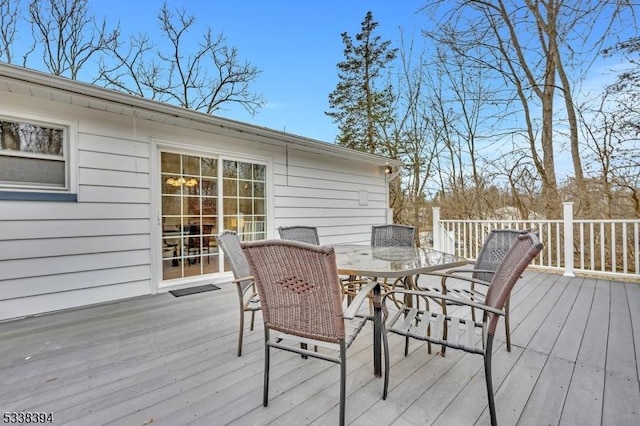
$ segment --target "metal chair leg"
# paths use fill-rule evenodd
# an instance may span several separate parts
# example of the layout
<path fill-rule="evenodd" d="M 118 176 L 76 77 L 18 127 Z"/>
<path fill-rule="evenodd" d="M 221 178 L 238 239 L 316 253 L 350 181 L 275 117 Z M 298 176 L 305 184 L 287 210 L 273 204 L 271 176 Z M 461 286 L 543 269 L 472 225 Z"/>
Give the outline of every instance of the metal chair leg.
<path fill-rule="evenodd" d="M 268 345 L 269 337 L 269 331 L 265 327 L 265 361 L 264 374 L 263 397 L 263 406 L 268 406 L 269 381 L 270 356 L 270 346 Z"/>
<path fill-rule="evenodd" d="M 441 307 L 442 311 L 442 313 L 445 317 L 446 319 L 447 315 L 447 306 L 445 301 L 442 301 Z M 443 331 L 443 338 L 446 342 L 447 341 L 448 335 L 448 326 L 445 324 Z M 446 351 L 446 347 L 445 345 L 441 345 L 440 355 L 444 358 Z M 472 310 L 473 312 L 473 307 Z"/>
<path fill-rule="evenodd" d="M 237 355 L 240 356 L 242 355 L 243 338 L 244 318 L 244 313 L 241 313 L 241 318 L 239 327 L 239 335 L 238 340 Z"/>
<path fill-rule="evenodd" d="M 340 404 L 339 425 L 344 426 L 345 422 L 346 384 L 346 346 L 344 340 L 340 342 L 340 369 L 341 373 L 340 382 Z"/>
<path fill-rule="evenodd" d="M 383 323 L 381 332 L 382 334 L 383 347 L 384 355 L 384 377 L 383 396 L 383 400 L 386 400 L 388 392 L 388 387 L 390 370 L 389 353 L 389 349 L 387 332 L 385 327 Z"/>
<path fill-rule="evenodd" d="M 239 298 L 240 311 L 239 332 L 238 344 L 237 351 L 237 355 L 240 356 L 242 355 L 243 338 L 244 322 L 244 304 L 242 292 L 240 288 L 238 288 Z"/>
<path fill-rule="evenodd" d="M 494 396 L 492 382 L 491 363 L 492 353 L 493 339 L 494 335 L 488 335 L 486 345 L 484 356 L 484 364 L 486 385 L 487 391 L 487 395 L 492 426 L 496 426 L 497 424 Z"/>
<path fill-rule="evenodd" d="M 509 312 L 510 298 L 509 296 L 506 300 L 505 305 L 505 315 L 504 319 L 506 336 L 506 343 L 507 351 L 511 353 L 511 344 L 510 329 Z"/>
<path fill-rule="evenodd" d="M 405 357 L 408 356 L 409 348 L 409 344 L 410 340 L 409 336 L 405 336 L 405 342 L 404 355 Z"/>

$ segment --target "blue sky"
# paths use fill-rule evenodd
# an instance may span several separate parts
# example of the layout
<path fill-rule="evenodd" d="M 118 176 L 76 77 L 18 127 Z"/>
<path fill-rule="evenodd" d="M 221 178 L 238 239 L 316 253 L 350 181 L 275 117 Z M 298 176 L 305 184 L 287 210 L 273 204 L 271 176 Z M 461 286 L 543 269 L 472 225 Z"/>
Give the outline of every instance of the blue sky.
<path fill-rule="evenodd" d="M 391 40 L 394 47 L 399 45 L 400 27 L 408 34 L 415 33 L 418 37 L 420 24 L 425 18 L 414 13 L 424 2 L 413 0 L 325 0 L 314 2 L 299 0 L 248 0 L 242 1 L 224 0 L 166 0 L 170 9 L 183 8 L 197 17 L 196 26 L 200 35 L 209 25 L 215 34 L 223 32 L 229 45 L 237 48 L 241 59 L 248 61 L 263 71 L 253 89 L 264 96 L 268 104 L 253 117 L 240 109 L 218 112 L 220 116 L 328 142 L 335 141 L 337 128 L 324 112 L 328 109 L 328 96 L 335 88 L 337 81 L 337 63 L 344 59 L 341 33 L 345 31 L 355 37 L 368 10 L 372 11 L 374 20 L 379 22 L 378 33 L 384 40 Z M 123 33 L 134 33 L 145 31 L 152 35 L 159 35 L 157 14 L 164 0 L 90 0 L 89 4 L 96 17 L 105 16 L 108 23 L 120 22 Z"/>
<path fill-rule="evenodd" d="M 377 33 L 384 40 L 390 40 L 393 47 L 399 47 L 402 32 L 405 40 L 416 42 L 415 51 L 423 50 L 421 44 L 430 42 L 421 36 L 421 30 L 431 22 L 429 14 L 436 11 L 418 12 L 425 5 L 425 0 L 325 0 L 314 2 L 299 0 L 165 0 L 171 11 L 182 9 L 196 16 L 196 22 L 189 34 L 191 42 L 199 42 L 202 34 L 210 27 L 215 35 L 222 33 L 226 36 L 227 44 L 238 49 L 240 62 L 248 61 L 262 72 L 250 89 L 262 95 L 267 103 L 254 117 L 240 107 L 215 112 L 220 116 L 328 142 L 334 142 L 338 128 L 325 113 L 328 109 L 328 95 L 335 89 L 337 81 L 337 63 L 344 60 L 342 40 L 340 34 L 345 31 L 353 37 L 358 33 L 367 11 L 371 11 L 378 24 Z M 164 0 L 88 0 L 90 11 L 98 19 L 105 18 L 111 28 L 119 22 L 123 38 L 145 32 L 158 44 L 164 41 L 157 17 Z M 592 96 L 613 80 L 612 67 L 617 66 L 621 70 L 621 63 L 614 59 L 606 59 L 599 55 L 584 81 L 575 86 L 578 101 Z M 627 27 L 617 22 L 618 28 L 613 33 L 633 33 L 634 26 Z M 25 37 L 23 32 L 17 43 L 31 43 L 31 35 Z M 636 22 L 638 18 L 629 16 L 624 21 Z M 605 22 L 595 21 L 593 27 Z M 25 23 L 21 30 L 29 30 Z M 22 1 L 23 10 L 28 2 Z"/>

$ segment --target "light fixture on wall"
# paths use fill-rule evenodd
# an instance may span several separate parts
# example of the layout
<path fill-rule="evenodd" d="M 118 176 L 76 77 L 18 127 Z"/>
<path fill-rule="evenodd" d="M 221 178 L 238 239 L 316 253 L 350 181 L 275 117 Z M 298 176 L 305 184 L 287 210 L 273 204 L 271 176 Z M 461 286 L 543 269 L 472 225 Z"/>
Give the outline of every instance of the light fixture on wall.
<path fill-rule="evenodd" d="M 182 186 L 193 187 L 198 185 L 198 181 L 194 178 L 189 178 L 188 180 L 183 177 L 176 178 L 172 177 L 170 177 L 166 179 L 165 183 L 168 185 L 175 186 L 177 187 Z"/>
<path fill-rule="evenodd" d="M 394 180 L 398 177 L 399 177 L 402 171 L 402 167 L 398 167 L 396 171 L 394 173 L 393 166 L 389 165 L 385 165 L 387 166 L 384 166 L 384 170 L 385 178 L 387 182 L 390 182 Z"/>

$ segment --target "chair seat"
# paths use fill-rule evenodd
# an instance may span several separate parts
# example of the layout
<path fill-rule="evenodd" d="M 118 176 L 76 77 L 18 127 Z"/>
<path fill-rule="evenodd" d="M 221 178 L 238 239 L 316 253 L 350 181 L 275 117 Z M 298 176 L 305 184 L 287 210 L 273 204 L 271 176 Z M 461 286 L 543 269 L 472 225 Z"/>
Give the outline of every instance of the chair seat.
<path fill-rule="evenodd" d="M 443 344 L 449 347 L 460 349 L 468 352 L 482 354 L 483 352 L 481 334 L 483 330 L 483 324 L 455 317 L 446 316 L 441 313 L 409 307 L 405 305 L 387 320 L 387 331 L 400 335 L 437 344 Z"/>
<path fill-rule="evenodd" d="M 486 293 L 466 288 L 447 288 L 446 294 L 452 297 L 458 297 L 462 299 L 462 302 L 470 300 L 479 303 L 484 303 L 486 295 Z M 441 287 L 426 287 L 420 286 L 420 289 L 431 292 L 442 292 Z M 459 305 L 464 304 L 451 300 L 446 300 L 446 305 Z"/>
<path fill-rule="evenodd" d="M 245 307 L 245 310 L 250 311 L 257 311 L 261 310 L 261 308 L 260 301 L 258 297 L 254 297 L 250 299 Z"/>
<path fill-rule="evenodd" d="M 526 234 L 526 231 L 514 229 L 492 229 L 487 236 L 477 257 L 472 269 L 466 268 L 449 270 L 446 274 L 438 273 L 428 273 L 423 275 L 436 275 L 442 277 L 441 284 L 442 289 L 434 288 L 429 288 L 429 291 L 443 292 L 446 285 L 446 294 L 452 294 L 456 292 L 465 292 L 469 299 L 477 302 L 484 303 L 486 295 L 484 292 L 475 290 L 475 284 L 480 284 L 488 287 L 493 278 L 497 268 L 514 242 L 522 235 Z M 506 348 L 510 353 L 511 349 L 511 344 L 509 320 L 509 307 L 507 302 L 505 321 Z M 456 280 L 465 281 L 470 285 L 470 290 L 456 290 L 446 283 Z M 446 313 L 446 306 L 451 305 L 459 305 L 456 302 L 449 301 L 441 304 Z M 471 309 L 472 319 L 475 319 L 475 310 Z"/>
<path fill-rule="evenodd" d="M 270 338 L 267 344 L 272 347 L 285 350 L 296 353 L 337 363 L 340 362 L 340 344 L 315 339 L 311 339 L 284 333 L 278 333 Z M 365 316 L 359 316 L 351 320 L 345 320 L 345 348 L 348 349 L 354 341 L 358 334 L 367 322 L 369 318 Z M 315 350 L 303 349 L 300 348 L 314 346 Z M 317 349 L 320 348 L 320 353 Z"/>

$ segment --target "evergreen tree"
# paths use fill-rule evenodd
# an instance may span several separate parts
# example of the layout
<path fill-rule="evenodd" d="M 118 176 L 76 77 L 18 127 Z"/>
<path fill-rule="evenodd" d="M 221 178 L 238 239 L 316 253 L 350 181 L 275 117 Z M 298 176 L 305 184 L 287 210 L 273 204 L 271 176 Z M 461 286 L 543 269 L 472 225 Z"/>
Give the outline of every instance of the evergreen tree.
<path fill-rule="evenodd" d="M 339 145 L 371 153 L 384 154 L 384 142 L 380 140 L 391 120 L 395 97 L 392 85 L 387 82 L 382 89 L 378 90 L 375 84 L 384 77 L 383 71 L 396 57 L 397 49 L 390 48 L 390 41 L 381 41 L 381 37 L 373 34 L 379 23 L 374 21 L 370 10 L 361 24 L 361 32 L 355 36 L 356 44 L 346 32 L 341 34 L 344 45 L 345 60 L 337 64 L 339 81 L 335 89 L 329 96 L 330 111 L 324 112 L 339 125 L 339 134 L 336 141 Z"/>

